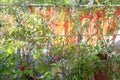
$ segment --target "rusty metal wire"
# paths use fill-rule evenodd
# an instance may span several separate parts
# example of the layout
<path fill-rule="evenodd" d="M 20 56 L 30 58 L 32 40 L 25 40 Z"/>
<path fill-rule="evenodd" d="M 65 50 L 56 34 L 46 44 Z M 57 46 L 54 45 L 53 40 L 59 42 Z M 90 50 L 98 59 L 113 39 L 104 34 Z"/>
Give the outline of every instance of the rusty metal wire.
<path fill-rule="evenodd" d="M 81 36 L 120 36 L 120 34 L 81 34 Z M 78 36 L 80 35 L 76 35 L 72 34 L 74 35 L 70 34 L 72 35 L 53 35 L 41 36 L 34 36 L 37 37 L 67 37 L 74 36 Z"/>
<path fill-rule="evenodd" d="M 57 7 L 59 5 L 51 4 L 24 4 L 12 5 L 8 5 L 0 4 L 0 8 L 8 6 L 13 6 L 26 7 L 32 6 L 33 7 Z M 63 6 L 68 6 L 81 7 L 120 7 L 120 5 L 65 5 Z"/>

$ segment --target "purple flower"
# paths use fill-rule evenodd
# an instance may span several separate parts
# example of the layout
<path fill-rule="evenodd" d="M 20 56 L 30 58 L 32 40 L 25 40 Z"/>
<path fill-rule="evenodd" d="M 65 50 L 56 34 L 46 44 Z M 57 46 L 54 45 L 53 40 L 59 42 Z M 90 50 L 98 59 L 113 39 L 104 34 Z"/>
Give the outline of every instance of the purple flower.
<path fill-rule="evenodd" d="M 54 56 L 54 59 L 57 60 L 61 57 L 57 54 L 57 55 Z"/>

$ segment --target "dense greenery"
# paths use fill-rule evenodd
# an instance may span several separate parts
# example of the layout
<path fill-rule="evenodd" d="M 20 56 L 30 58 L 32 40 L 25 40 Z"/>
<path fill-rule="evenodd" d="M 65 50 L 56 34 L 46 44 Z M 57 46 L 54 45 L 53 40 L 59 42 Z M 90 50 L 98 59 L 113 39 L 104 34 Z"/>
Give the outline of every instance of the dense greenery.
<path fill-rule="evenodd" d="M 24 0 L 0 0 L 0 4 L 4 5 L 6 6 L 0 6 L 0 80 L 7 78 L 10 80 L 16 79 L 21 80 L 26 80 L 32 78 L 40 80 L 85 80 L 93 78 L 93 75 L 99 73 L 98 69 L 103 70 L 107 68 L 108 72 L 107 73 L 109 80 L 114 76 L 116 80 L 120 80 L 120 70 L 119 72 L 120 64 L 120 57 L 111 54 L 112 50 L 112 47 L 107 45 L 111 39 L 110 39 L 109 35 L 116 33 L 118 28 L 118 21 L 120 13 L 120 9 L 116 7 L 109 8 L 103 7 L 87 7 L 82 8 L 74 7 L 68 7 L 68 5 L 72 6 L 74 5 L 71 3 L 83 5 L 89 4 L 92 0 L 86 1 L 88 0 L 80 0 L 78 3 L 77 0 Z M 47 7 L 36 8 L 31 6 L 26 7 L 14 6 L 12 5 L 27 4 L 29 3 L 36 4 L 50 3 L 61 7 L 55 7 L 51 8 Z M 94 4 L 97 5 L 101 4 L 106 5 L 114 5 L 118 4 L 119 6 L 120 0 L 93 0 L 93 5 Z M 105 36 L 100 37 L 99 34 L 105 34 L 109 36 L 103 37 Z M 83 34 L 88 34 L 88 36 L 82 35 Z M 96 34 L 99 36 L 94 36 Z M 67 5 L 66 7 L 63 6 Z M 103 55 L 101 56 L 98 55 Z"/>

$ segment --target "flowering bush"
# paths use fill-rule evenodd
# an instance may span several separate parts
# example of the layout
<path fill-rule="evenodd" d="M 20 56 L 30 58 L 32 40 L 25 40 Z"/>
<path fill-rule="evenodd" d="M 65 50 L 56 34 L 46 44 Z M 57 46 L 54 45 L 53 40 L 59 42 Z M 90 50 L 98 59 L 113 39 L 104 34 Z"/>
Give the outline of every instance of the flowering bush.
<path fill-rule="evenodd" d="M 108 43 L 114 41 L 117 32 L 119 19 L 120 11 L 119 7 L 112 8 L 110 9 L 105 7 L 99 8 L 92 7 L 84 8 L 66 7 L 64 10 L 61 6 L 55 7 L 50 7 L 44 8 L 46 7 L 35 8 L 31 6 L 25 8 L 17 7 L 11 9 L 11 5 L 9 8 L 0 11 L 0 79 L 7 79 L 14 80 L 12 79 L 21 80 L 26 80 L 28 79 L 39 80 L 86 80 L 92 78 L 94 74 L 99 74 L 99 72 L 107 68 L 107 78 L 112 79 L 112 75 L 117 79 L 119 79 L 120 71 L 119 73 L 120 64 L 120 60 L 119 56 L 115 56 L 111 54 L 112 50 L 112 47 L 108 46 Z M 101 3 L 97 0 L 94 3 L 99 4 Z M 87 1 L 82 1 L 81 4 L 87 3 Z M 69 2 L 64 0 L 67 5 Z M 107 36 L 101 36 L 105 34 Z M 75 1 L 72 2 L 76 3 Z"/>

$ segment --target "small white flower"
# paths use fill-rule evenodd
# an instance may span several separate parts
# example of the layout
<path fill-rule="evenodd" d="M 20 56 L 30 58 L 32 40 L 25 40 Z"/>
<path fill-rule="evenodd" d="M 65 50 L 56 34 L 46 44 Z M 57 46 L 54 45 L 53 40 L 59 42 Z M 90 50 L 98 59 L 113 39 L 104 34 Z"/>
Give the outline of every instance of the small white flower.
<path fill-rule="evenodd" d="M 45 54 L 49 51 L 47 49 L 43 49 L 42 52 L 44 54 Z"/>

